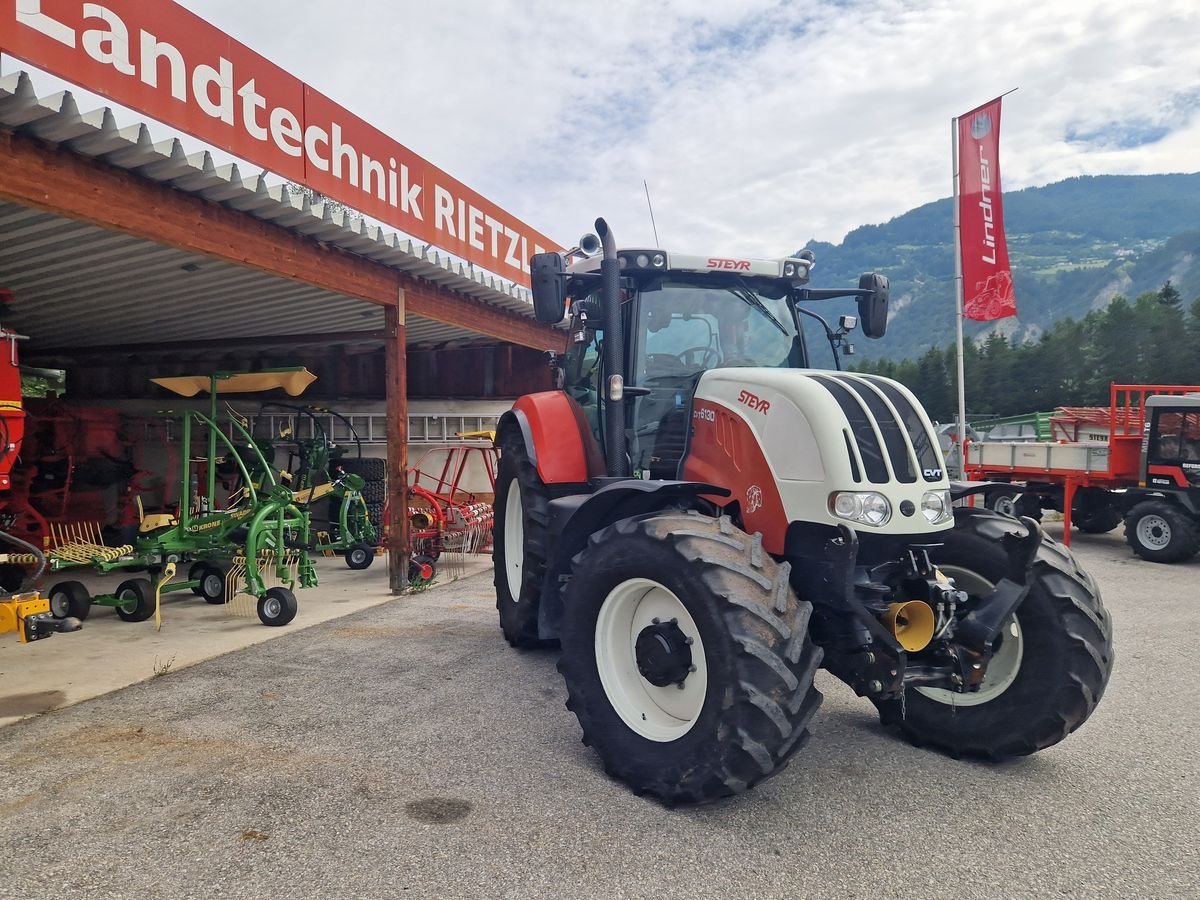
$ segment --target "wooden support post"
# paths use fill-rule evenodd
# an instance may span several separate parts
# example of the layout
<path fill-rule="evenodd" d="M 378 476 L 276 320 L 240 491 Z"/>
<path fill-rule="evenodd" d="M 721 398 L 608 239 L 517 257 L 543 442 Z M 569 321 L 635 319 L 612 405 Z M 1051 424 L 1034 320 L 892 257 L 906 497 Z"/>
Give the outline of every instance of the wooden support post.
<path fill-rule="evenodd" d="M 402 592 L 408 588 L 408 566 L 410 554 L 408 527 L 407 443 L 408 439 L 407 402 L 405 303 L 405 290 L 397 287 L 397 299 L 395 304 L 386 308 L 386 378 L 388 507 L 389 561 L 389 587 L 394 592 Z"/>

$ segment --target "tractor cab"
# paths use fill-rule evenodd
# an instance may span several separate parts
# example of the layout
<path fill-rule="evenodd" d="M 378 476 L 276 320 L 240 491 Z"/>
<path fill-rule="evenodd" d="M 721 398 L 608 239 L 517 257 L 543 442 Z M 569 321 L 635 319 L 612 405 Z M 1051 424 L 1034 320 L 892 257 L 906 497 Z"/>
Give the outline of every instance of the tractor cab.
<path fill-rule="evenodd" d="M 1200 490 L 1200 394 L 1181 395 L 1154 395 L 1145 400 L 1147 414 L 1141 461 L 1141 481 L 1145 487 L 1169 490 Z"/>
<path fill-rule="evenodd" d="M 815 260 L 810 252 L 775 260 L 691 256 L 654 249 L 615 250 L 620 275 L 619 356 L 613 356 L 613 329 L 603 313 L 601 258 L 585 255 L 566 264 L 558 253 L 533 257 L 535 306 L 542 321 L 557 322 L 568 316 L 570 338 L 565 358 L 559 360 L 563 389 L 577 402 L 599 447 L 607 449 L 605 407 L 625 406 L 619 440 L 634 478 L 675 479 L 685 450 L 697 385 L 705 371 L 724 368 L 841 369 L 841 354 L 854 352 L 846 337 L 861 319 L 867 337 L 881 338 L 886 327 L 888 280 L 874 273 L 863 275 L 856 290 L 812 290 L 805 287 Z M 842 315 L 835 327 L 805 305 L 805 301 L 857 296 L 860 316 Z M 589 235 L 580 241 L 582 247 L 599 248 L 599 240 Z M 809 341 L 804 321 L 820 330 L 818 339 Z M 621 396 L 612 396 L 616 384 Z"/>

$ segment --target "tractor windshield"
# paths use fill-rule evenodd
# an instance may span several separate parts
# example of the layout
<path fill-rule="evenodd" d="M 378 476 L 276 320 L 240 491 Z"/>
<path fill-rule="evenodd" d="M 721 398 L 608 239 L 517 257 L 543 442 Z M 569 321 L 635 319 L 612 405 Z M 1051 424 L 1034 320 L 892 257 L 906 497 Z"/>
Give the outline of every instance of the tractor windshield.
<path fill-rule="evenodd" d="M 641 341 L 638 376 L 643 380 L 690 375 L 712 368 L 749 366 L 798 367 L 806 364 L 804 345 L 786 298 L 765 296 L 741 278 L 714 285 L 710 276 L 700 282 L 668 280 L 642 288 L 637 337 Z"/>

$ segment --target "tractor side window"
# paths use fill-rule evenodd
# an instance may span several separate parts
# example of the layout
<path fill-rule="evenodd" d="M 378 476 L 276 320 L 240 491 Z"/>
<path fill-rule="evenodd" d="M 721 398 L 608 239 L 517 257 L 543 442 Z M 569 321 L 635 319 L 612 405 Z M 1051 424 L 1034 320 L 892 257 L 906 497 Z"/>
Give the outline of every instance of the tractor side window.
<path fill-rule="evenodd" d="M 1167 462 L 1178 462 L 1181 458 L 1182 438 L 1184 415 L 1176 412 L 1161 412 L 1155 416 L 1155 438 L 1150 449 L 1151 458 Z"/>
<path fill-rule="evenodd" d="M 563 388 L 581 407 L 592 432 L 602 447 L 603 445 L 598 389 L 602 378 L 601 361 L 603 342 L 603 332 L 599 330 L 585 331 L 585 341 L 572 344 L 569 350 Z"/>

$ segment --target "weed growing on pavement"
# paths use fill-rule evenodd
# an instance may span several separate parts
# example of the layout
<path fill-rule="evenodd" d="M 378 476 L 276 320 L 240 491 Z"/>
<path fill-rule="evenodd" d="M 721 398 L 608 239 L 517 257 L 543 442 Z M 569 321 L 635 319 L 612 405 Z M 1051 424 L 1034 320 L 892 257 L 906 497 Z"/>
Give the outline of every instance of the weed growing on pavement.
<path fill-rule="evenodd" d="M 177 656 L 173 654 L 169 659 L 160 662 L 159 658 L 156 655 L 153 665 L 153 672 L 155 677 L 159 677 L 168 674 Z"/>

